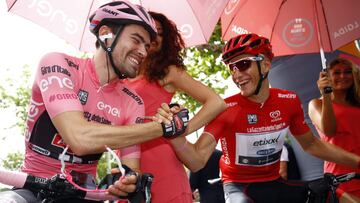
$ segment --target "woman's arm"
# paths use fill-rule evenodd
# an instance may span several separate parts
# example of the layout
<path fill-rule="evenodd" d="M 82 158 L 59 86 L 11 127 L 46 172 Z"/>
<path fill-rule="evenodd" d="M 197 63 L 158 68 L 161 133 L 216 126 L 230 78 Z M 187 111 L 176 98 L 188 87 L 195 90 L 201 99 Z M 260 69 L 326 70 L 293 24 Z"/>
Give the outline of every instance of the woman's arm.
<path fill-rule="evenodd" d="M 323 141 L 314 136 L 311 131 L 308 131 L 308 132 L 302 135 L 295 136 L 295 137 L 304 150 L 312 155 L 320 158 L 321 159 L 339 164 L 346 165 L 354 168 L 358 168 L 360 163 L 360 158 L 358 155 L 348 152 L 341 148 L 329 143 Z"/>
<path fill-rule="evenodd" d="M 317 83 L 320 91 L 323 96 L 322 99 L 313 99 L 309 104 L 309 115 L 312 121 L 316 126 L 318 129 L 322 131 L 325 135 L 329 136 L 333 136 L 336 132 L 336 119 L 332 105 L 331 96 L 331 94 L 327 93 L 327 94 L 323 91 L 325 87 L 330 86 L 330 84 L 324 72 L 320 72 L 320 77 Z"/>
<path fill-rule="evenodd" d="M 192 78 L 186 71 L 175 66 L 169 66 L 169 72 L 164 80 L 166 84 L 164 85 L 170 85 L 177 90 L 181 91 L 187 94 L 199 102 L 203 105 L 198 113 L 189 121 L 187 129 L 185 134 L 189 134 L 193 132 L 202 127 L 216 117 L 220 113 L 226 109 L 226 105 L 222 98 L 217 94 L 210 88 L 204 85 L 200 82 Z"/>

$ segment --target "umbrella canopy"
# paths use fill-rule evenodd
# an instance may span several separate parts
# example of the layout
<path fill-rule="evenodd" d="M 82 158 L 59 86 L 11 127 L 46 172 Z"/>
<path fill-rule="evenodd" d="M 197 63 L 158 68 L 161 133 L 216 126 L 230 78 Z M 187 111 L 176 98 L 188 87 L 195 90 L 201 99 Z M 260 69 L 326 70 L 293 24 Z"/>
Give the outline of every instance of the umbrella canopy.
<path fill-rule="evenodd" d="M 332 51 L 360 37 L 360 0 L 265 0 L 230 0 L 221 17 L 222 29 L 222 37 L 226 40 L 238 34 L 250 32 L 264 36 L 270 39 L 273 46 L 273 50 L 276 56 L 319 52 L 321 46 L 327 52 Z"/>
<path fill-rule="evenodd" d="M 95 48 L 94 43 L 96 39 L 89 31 L 89 23 L 88 18 L 97 7 L 114 0 L 35 0 L 6 0 L 9 11 L 28 19 L 38 24 L 59 36 L 82 51 L 94 51 Z M 133 3 L 141 5 L 149 10 L 162 13 L 175 22 L 183 37 L 187 46 L 197 45 L 207 43 L 218 20 L 224 8 L 229 0 L 209 0 L 205 1 L 199 0 L 170 0 L 166 1 L 160 0 L 128 0 Z"/>

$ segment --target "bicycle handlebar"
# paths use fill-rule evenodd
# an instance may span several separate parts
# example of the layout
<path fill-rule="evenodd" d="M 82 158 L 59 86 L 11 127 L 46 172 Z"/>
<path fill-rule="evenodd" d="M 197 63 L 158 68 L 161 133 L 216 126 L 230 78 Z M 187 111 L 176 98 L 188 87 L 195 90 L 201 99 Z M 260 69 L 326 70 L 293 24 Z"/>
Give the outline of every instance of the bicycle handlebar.
<path fill-rule="evenodd" d="M 99 192 L 93 191 L 83 191 L 76 188 L 73 185 L 66 181 L 66 179 L 59 174 L 50 179 L 48 178 L 37 177 L 32 175 L 27 174 L 23 172 L 18 172 L 0 169 L 0 182 L 4 184 L 14 186 L 14 187 L 35 190 L 44 194 L 44 195 L 53 197 L 57 195 L 65 196 L 69 196 L 79 198 L 91 200 L 117 200 L 121 198 L 113 195 L 108 194 L 103 191 Z"/>
<path fill-rule="evenodd" d="M 329 173 L 325 173 L 323 178 L 322 178 L 308 182 L 309 196 L 309 201 L 307 202 L 320 202 L 324 201 L 329 198 L 330 202 L 338 202 L 338 200 L 336 196 L 336 187 L 343 182 L 349 181 L 352 179 L 358 179 L 360 178 L 360 174 L 358 174 L 354 172 L 350 173 L 349 173 L 341 175 L 336 175 Z"/>
<path fill-rule="evenodd" d="M 340 183 L 348 181 L 352 179 L 360 179 L 360 174 L 353 172 L 351 173 L 349 173 L 341 175 L 335 176 L 336 181 L 340 184 Z"/>

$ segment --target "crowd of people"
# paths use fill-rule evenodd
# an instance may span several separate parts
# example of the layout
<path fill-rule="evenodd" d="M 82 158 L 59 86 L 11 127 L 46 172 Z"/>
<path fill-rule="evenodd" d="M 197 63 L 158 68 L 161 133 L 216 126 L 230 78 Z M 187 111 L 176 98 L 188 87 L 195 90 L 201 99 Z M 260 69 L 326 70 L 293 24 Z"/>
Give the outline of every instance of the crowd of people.
<path fill-rule="evenodd" d="M 293 169 L 283 164 L 288 161 L 286 154 L 282 153 L 284 146 L 292 152 L 285 140 L 290 131 L 304 151 L 325 161 L 324 171 L 337 175 L 352 172 L 360 173 L 360 130 L 355 127 L 360 119 L 360 72 L 358 67 L 348 60 L 339 58 L 331 62 L 327 71 L 321 72 L 317 84 L 322 98 L 314 98 L 309 104 L 309 115 L 322 139 L 317 138 L 306 124 L 300 100 L 295 92 L 270 87 L 268 76 L 274 56 L 271 43 L 267 38 L 254 34 L 241 34 L 228 40 L 223 48 L 222 60 L 229 70 L 233 81 L 239 89 L 237 94 L 223 99 L 213 90 L 190 76 L 186 71 L 182 52 L 185 44 L 175 24 L 164 14 L 146 11 L 143 7 L 124 1 L 115 1 L 99 7 L 90 17 L 90 30 L 96 37 L 96 52 L 92 58 L 78 58 L 61 53 L 50 53 L 41 58 L 33 85 L 25 137 L 26 151 L 22 171 L 40 177 L 49 178 L 62 172 L 62 162 L 66 162 L 66 170 L 95 175 L 98 161 L 107 147 L 115 150 L 121 161 L 132 173 L 114 182 L 107 189 L 108 193 L 126 198 L 137 192 L 142 173 L 151 173 L 154 177 L 151 189 L 152 203 L 193 203 L 193 191 L 199 189 L 201 202 L 214 202 L 239 203 L 254 202 L 299 203 L 306 202 L 308 191 L 306 182 L 298 181 L 300 175 L 292 176 Z M 10 202 L 27 203 L 39 202 L 43 200 L 36 190 L 14 188 L 0 193 L 0 199 Z M 336 193 L 342 202 L 360 202 L 360 180 L 353 180 L 340 185 Z M 170 105 L 174 94 L 179 91 L 184 92 L 203 105 L 190 120 L 187 109 L 177 105 Z M 203 127 L 204 131 L 194 143 L 188 142 L 186 136 Z M 92 200 L 70 198 L 54 202 L 97 202 Z M 219 183 L 210 184 L 209 180 L 221 178 Z M 221 153 L 214 148 L 221 143 Z M 190 182 L 185 167 L 191 171 Z"/>

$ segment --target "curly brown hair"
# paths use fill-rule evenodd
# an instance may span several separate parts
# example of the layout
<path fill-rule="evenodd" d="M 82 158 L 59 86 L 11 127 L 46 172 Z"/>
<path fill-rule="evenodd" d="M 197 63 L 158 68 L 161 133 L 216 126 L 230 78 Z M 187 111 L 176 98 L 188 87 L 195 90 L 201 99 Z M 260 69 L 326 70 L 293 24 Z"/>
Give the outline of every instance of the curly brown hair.
<path fill-rule="evenodd" d="M 354 82 L 353 86 L 349 89 L 348 90 L 346 94 L 346 100 L 350 102 L 352 104 L 356 106 L 360 106 L 360 73 L 359 69 L 352 61 L 342 58 L 338 58 L 330 62 L 328 69 L 332 69 L 335 65 L 341 64 L 348 67 L 351 67 L 353 75 L 354 81 Z"/>
<path fill-rule="evenodd" d="M 142 65 L 142 72 L 148 81 L 149 80 L 151 82 L 163 79 L 167 75 L 168 71 L 170 65 L 174 65 L 185 70 L 186 68 L 183 62 L 183 49 L 185 48 L 185 44 L 174 22 L 170 20 L 164 15 L 160 13 L 153 12 L 149 12 L 152 17 L 161 24 L 163 30 L 162 37 L 163 37 L 162 42 L 161 48 L 157 51 L 150 53 Z"/>

